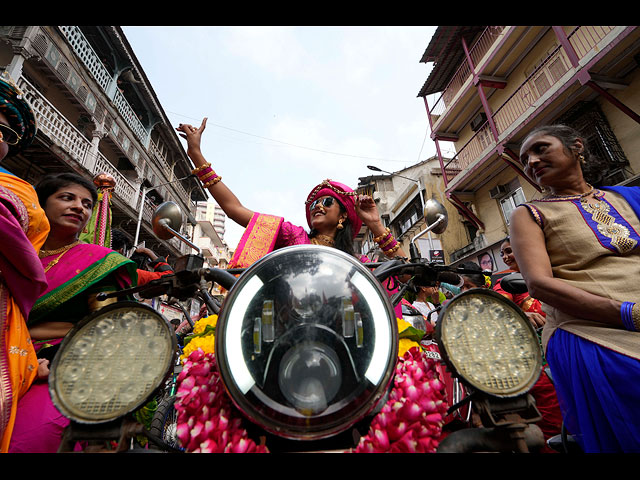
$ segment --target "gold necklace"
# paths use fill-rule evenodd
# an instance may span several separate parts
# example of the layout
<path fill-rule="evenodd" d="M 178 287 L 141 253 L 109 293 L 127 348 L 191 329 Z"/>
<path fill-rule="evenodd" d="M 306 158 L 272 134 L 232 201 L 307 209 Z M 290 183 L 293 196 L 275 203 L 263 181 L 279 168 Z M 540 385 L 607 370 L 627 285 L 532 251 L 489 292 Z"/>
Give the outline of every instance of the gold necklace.
<path fill-rule="evenodd" d="M 575 195 L 559 195 L 551 194 L 546 196 L 541 200 L 574 200 L 579 199 L 581 200 L 586 197 L 590 195 L 595 191 L 595 187 L 594 187 L 587 183 L 588 191 L 584 193 Z"/>
<path fill-rule="evenodd" d="M 63 253 L 80 243 L 80 240 L 76 240 L 76 241 L 70 244 L 64 246 L 60 248 L 53 250 L 45 250 L 41 249 L 38 254 L 39 258 L 44 258 L 48 256 L 54 255 L 59 253 Z"/>
<path fill-rule="evenodd" d="M 56 265 L 65 253 L 81 242 L 77 240 L 70 244 L 55 250 L 50 250 L 48 251 L 44 250 L 40 250 L 39 254 L 39 258 L 44 258 L 52 255 L 59 254 L 59 255 L 48 263 L 44 270 L 46 274 L 52 267 Z"/>
<path fill-rule="evenodd" d="M 311 239 L 311 243 L 315 245 L 331 246 L 332 248 L 335 244 L 335 243 L 334 239 L 330 237 L 325 235 L 318 234 L 313 238 Z"/>

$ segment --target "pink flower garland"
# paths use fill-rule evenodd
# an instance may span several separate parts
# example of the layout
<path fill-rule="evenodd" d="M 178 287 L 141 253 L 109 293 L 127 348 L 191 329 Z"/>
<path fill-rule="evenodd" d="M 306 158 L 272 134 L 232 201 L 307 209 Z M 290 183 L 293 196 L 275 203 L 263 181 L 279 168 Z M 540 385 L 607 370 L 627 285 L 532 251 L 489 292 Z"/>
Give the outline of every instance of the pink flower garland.
<path fill-rule="evenodd" d="M 267 453 L 268 451 L 264 445 L 258 445 L 248 437 L 246 430 L 242 426 L 242 421 L 226 393 L 219 377 L 214 355 L 199 349 L 192 352 L 184 363 L 183 368 L 178 378 L 179 385 L 175 407 L 178 412 L 177 433 L 180 443 L 188 452 L 197 453 Z"/>
<path fill-rule="evenodd" d="M 439 443 L 448 406 L 445 400 L 445 387 L 435 371 L 435 360 L 428 358 L 420 348 L 412 347 L 398 362 L 394 379 L 394 386 L 386 403 L 373 420 L 367 435 L 361 438 L 354 452 L 359 453 L 434 453 Z"/>
<path fill-rule="evenodd" d="M 435 452 L 440 439 L 448 405 L 445 400 L 445 387 L 438 377 L 435 367 L 435 360 L 428 358 L 420 348 L 414 346 L 400 358 L 396 367 L 393 388 L 387 402 L 373 420 L 367 435 L 362 437 L 358 445 L 353 451 L 357 453 L 431 453 Z M 181 445 L 190 453 L 269 453 L 265 445 L 258 445 L 248 437 L 246 430 L 242 426 L 242 420 L 226 393 L 219 377 L 214 355 L 198 349 L 189 355 L 178 378 L 179 385 L 175 407 L 178 412 L 177 432 Z"/>

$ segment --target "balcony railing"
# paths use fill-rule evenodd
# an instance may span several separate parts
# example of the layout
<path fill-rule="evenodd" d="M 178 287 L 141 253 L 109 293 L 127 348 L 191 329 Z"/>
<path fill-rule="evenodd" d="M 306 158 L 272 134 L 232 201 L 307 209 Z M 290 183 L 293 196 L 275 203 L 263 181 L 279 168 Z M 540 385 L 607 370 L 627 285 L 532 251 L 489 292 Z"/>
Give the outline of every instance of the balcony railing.
<path fill-rule="evenodd" d="M 149 136 L 147 131 L 138 118 L 133 109 L 122 94 L 117 88 L 110 95 L 110 90 L 112 90 L 112 85 L 115 80 L 110 74 L 81 31 L 78 26 L 59 26 L 60 30 L 63 34 L 75 52 L 85 65 L 89 71 L 108 97 L 112 97 L 114 104 L 128 125 L 144 146 L 147 147 L 149 143 Z"/>
<path fill-rule="evenodd" d="M 503 134 L 512 128 L 516 128 L 522 116 L 528 111 L 548 92 L 555 91 L 558 85 L 564 83 L 563 77 L 573 67 L 564 49 L 558 45 L 547 57 L 522 83 L 500 107 L 496 109 L 492 116 L 499 136 Z M 496 145 L 489 129 L 489 124 L 485 123 L 483 127 L 469 140 L 445 166 L 445 175 L 449 183 L 466 168 L 478 159 L 488 146 Z M 591 53 L 595 46 L 605 38 L 615 27 L 602 27 L 582 26 L 574 29 L 568 36 L 571 43 L 576 51 L 579 60 Z"/>
<path fill-rule="evenodd" d="M 429 109 L 434 121 L 446 110 L 462 87 L 472 74 L 469 64 L 465 59 L 460 65 L 441 95 Z M 469 53 L 474 65 L 477 66 L 494 43 L 496 38 L 502 31 L 506 27 L 500 26 L 488 26 L 470 49 Z"/>
<path fill-rule="evenodd" d="M 123 175 L 99 152 L 94 155 L 91 151 L 91 143 L 43 96 L 24 77 L 20 77 L 17 83 L 34 110 L 39 130 L 50 138 L 79 163 L 93 176 L 100 173 L 109 173 L 116 181 L 115 194 L 125 203 L 137 211 L 139 199 L 139 188 Z M 146 220 L 151 221 L 152 205 L 145 204 L 144 216 Z"/>

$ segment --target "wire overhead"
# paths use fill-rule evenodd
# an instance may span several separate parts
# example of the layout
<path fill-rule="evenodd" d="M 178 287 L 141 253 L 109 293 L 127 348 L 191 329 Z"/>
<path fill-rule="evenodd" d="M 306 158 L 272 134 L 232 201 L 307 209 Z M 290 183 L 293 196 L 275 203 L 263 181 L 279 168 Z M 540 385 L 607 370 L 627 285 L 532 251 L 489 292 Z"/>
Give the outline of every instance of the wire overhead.
<path fill-rule="evenodd" d="M 309 147 L 298 145 L 250 133 L 239 130 L 214 123 L 207 120 L 207 125 L 212 125 L 216 127 L 232 131 L 246 135 L 293 147 L 319 152 L 328 154 L 362 159 L 406 163 L 406 160 L 402 160 L 382 158 L 355 155 L 347 154 Z M 198 120 L 191 117 L 168 111 L 168 113 L 192 120 Z M 423 141 L 423 147 L 424 145 L 424 139 Z"/>

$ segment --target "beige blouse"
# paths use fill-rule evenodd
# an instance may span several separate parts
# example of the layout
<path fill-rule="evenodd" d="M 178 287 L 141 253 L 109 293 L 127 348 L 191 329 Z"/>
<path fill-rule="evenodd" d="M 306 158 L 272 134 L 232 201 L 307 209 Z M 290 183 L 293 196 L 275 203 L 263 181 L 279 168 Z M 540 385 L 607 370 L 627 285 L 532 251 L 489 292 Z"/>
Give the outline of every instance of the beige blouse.
<path fill-rule="evenodd" d="M 583 208 L 579 201 L 543 199 L 531 201 L 525 205 L 543 230 L 554 277 L 561 279 L 571 285 L 593 294 L 621 301 L 640 301 L 640 221 L 627 202 L 618 193 L 604 192 L 601 202 L 588 201 L 601 208 L 595 211 L 587 205 Z M 632 332 L 606 324 L 578 318 L 548 305 L 542 305 L 547 317 L 542 337 L 545 350 L 550 337 L 556 329 L 560 328 L 596 343 L 633 357 L 640 358 L 640 332 Z"/>

